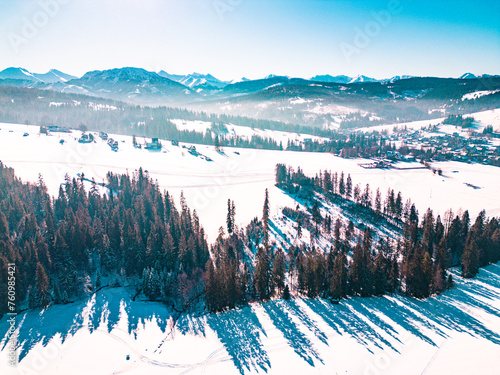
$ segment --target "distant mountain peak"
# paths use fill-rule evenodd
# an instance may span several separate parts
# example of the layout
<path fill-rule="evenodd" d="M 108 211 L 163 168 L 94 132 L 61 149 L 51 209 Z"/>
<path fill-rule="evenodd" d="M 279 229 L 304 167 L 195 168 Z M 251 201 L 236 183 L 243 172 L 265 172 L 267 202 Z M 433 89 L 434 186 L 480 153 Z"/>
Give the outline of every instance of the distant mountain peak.
<path fill-rule="evenodd" d="M 352 79 L 349 83 L 361 83 L 372 82 L 376 82 L 379 81 L 373 78 L 362 75 L 358 75 Z"/>
<path fill-rule="evenodd" d="M 474 79 L 478 78 L 477 76 L 469 72 L 466 73 L 459 77 L 459 79 Z"/>
<path fill-rule="evenodd" d="M 9 67 L 0 72 L 0 79 L 11 79 L 24 80 L 36 82 L 42 82 L 42 80 L 38 78 L 33 74 L 26 69 L 19 67 Z"/>
<path fill-rule="evenodd" d="M 192 88 L 196 88 L 206 90 L 216 90 L 224 87 L 229 83 L 220 80 L 210 74 L 206 74 L 194 72 L 186 75 L 182 75 L 170 74 L 162 70 L 157 74 L 163 77 L 168 78 L 186 86 Z"/>
<path fill-rule="evenodd" d="M 265 79 L 282 78 L 290 79 L 289 78 L 291 77 L 283 75 L 269 74 L 271 75 L 269 75 L 263 78 Z"/>
<path fill-rule="evenodd" d="M 350 82 L 353 78 L 345 75 L 340 75 L 334 76 L 327 74 L 325 75 L 317 75 L 311 78 L 310 81 L 319 82 L 337 83 L 342 84 L 346 84 Z"/>

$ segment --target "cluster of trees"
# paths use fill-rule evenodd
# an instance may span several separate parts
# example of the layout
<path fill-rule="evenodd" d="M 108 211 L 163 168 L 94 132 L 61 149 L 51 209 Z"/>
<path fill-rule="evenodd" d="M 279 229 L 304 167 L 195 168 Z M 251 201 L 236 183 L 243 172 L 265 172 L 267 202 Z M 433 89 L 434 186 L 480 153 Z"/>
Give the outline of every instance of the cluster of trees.
<path fill-rule="evenodd" d="M 235 225 L 236 207 L 232 200 L 227 203 L 226 229 L 221 228 L 214 244 L 209 247 L 195 210 L 191 211 L 181 194 L 179 211 L 167 191 L 162 193 L 141 168 L 133 176 L 108 173 L 106 187 L 108 194 L 100 194 L 98 184 L 92 183 L 88 192 L 84 186 L 84 175 L 77 180 L 67 177 L 56 199 L 49 197 L 42 177 L 37 184 L 23 183 L 14 175 L 14 171 L 0 163 L 0 298 L 6 299 L 7 291 L 7 264 L 16 263 L 16 297 L 18 301 L 26 300 L 31 308 L 45 307 L 52 303 L 65 303 L 90 293 L 105 285 L 118 285 L 124 277 L 135 281 L 139 291 L 152 300 L 160 300 L 185 310 L 194 304 L 204 302 L 209 311 L 220 311 L 245 304 L 250 300 L 267 300 L 275 296 L 289 298 L 291 293 L 337 299 L 350 295 L 370 296 L 399 291 L 408 295 L 423 298 L 452 286 L 452 278 L 446 273 L 449 267 L 461 265 L 463 277 L 474 277 L 480 267 L 500 260 L 500 226 L 497 218 L 488 219 L 482 211 L 472 225 L 467 211 L 459 215 L 447 211 L 443 220 L 429 209 L 421 221 L 413 204 L 402 205 L 401 195 L 390 190 L 383 204 L 378 193 L 372 203 L 369 187 L 361 193 L 357 207 L 369 212 L 390 217 L 400 226 L 402 235 L 399 239 L 379 238 L 376 244 L 369 226 L 359 231 L 351 220 L 347 224 L 322 212 L 315 197 L 309 214 L 300 216 L 305 228 L 325 237 L 331 245 L 327 250 L 301 244 L 282 249 L 273 242 L 270 234 L 269 197 L 266 189 L 261 219 L 255 217 L 244 229 Z M 299 168 L 297 173 L 283 165 L 277 165 L 276 182 L 282 187 L 306 189 L 334 199 L 348 200 L 355 194 L 350 177 L 324 172 L 313 178 L 306 177 Z M 297 227 L 298 237 L 302 229 L 299 221 Z M 1 306 L 0 314 L 5 313 L 6 306 Z M 303 212 L 289 209 L 288 214 Z"/>
<path fill-rule="evenodd" d="M 308 251 L 304 245 L 291 248 L 290 253 L 289 275 L 298 292 L 312 298 L 319 296 L 338 300 L 349 295 L 369 296 L 395 292 L 399 290 L 400 279 L 398 259 L 389 239 L 381 239 L 374 249 L 371 231 L 367 228 L 354 246 L 351 245 L 351 240 L 347 231 L 344 240 L 340 239 L 341 224 L 336 223 L 336 239 L 329 251 L 325 252 L 313 248 Z"/>
<path fill-rule="evenodd" d="M 463 128 L 470 128 L 475 120 L 473 117 L 465 117 L 465 119 L 462 115 L 450 114 L 443 122 L 443 124 L 447 124 L 452 125 L 459 126 Z"/>
<path fill-rule="evenodd" d="M 353 129 L 363 127 L 369 127 L 378 125 L 383 123 L 387 120 L 383 119 L 374 119 L 369 115 L 363 115 L 358 112 L 345 115 L 340 124 L 340 129 Z"/>
<path fill-rule="evenodd" d="M 55 91 L 30 88 L 4 86 L 0 84 L 0 121 L 6 122 L 45 125 L 57 124 L 64 127 L 75 128 L 81 123 L 85 123 L 89 130 L 130 135 L 135 135 L 172 139 L 176 139 L 187 142 L 199 141 L 197 137 L 203 138 L 203 133 L 197 132 L 180 131 L 176 133 L 165 120 L 176 119 L 203 121 L 214 123 L 234 124 L 259 129 L 267 129 L 316 135 L 326 137 L 336 136 L 337 132 L 331 130 L 270 120 L 222 114 L 212 114 L 200 111 L 193 111 L 186 109 L 161 106 L 157 107 L 137 106 L 114 100 L 75 94 L 62 93 Z M 156 129 L 147 134 L 143 132 L 152 127 Z M 49 104 L 55 102 L 62 103 L 57 106 Z M 94 110 L 101 105 L 104 110 Z M 170 129 L 162 130 L 166 126 Z"/>
<path fill-rule="evenodd" d="M 150 299 L 181 301 L 188 303 L 203 287 L 203 271 L 210 254 L 204 231 L 195 211 L 191 211 L 181 194 L 181 206 L 179 211 L 168 192 L 162 193 L 141 168 L 132 176 L 107 174 L 109 194 L 100 194 L 96 183 L 92 184 L 88 193 L 84 186 L 84 175 L 80 180 L 66 178 L 65 185 L 61 186 L 57 198 L 51 198 L 42 179 L 36 184 L 25 184 L 15 177 L 14 171 L 0 163 L 0 277 L 5 278 L 7 263 L 15 263 L 17 267 L 16 296 L 19 302 L 27 297 L 31 307 L 44 307 L 53 302 L 62 304 L 97 289 L 105 278 L 113 282 L 121 277 L 139 278 L 144 275 L 144 292 Z M 1 282 L 0 297 L 5 296 L 7 283 Z"/>
<path fill-rule="evenodd" d="M 373 201 L 368 183 L 364 190 L 352 188 L 352 181 L 349 175 L 344 179 L 344 173 L 321 172 L 313 178 L 306 177 L 299 167 L 296 172 L 291 168 L 279 163 L 276 168 L 276 185 L 291 193 L 300 194 L 313 202 L 309 216 L 298 210 L 285 209 L 284 214 L 297 220 L 297 233 L 300 238 L 302 228 L 308 228 L 314 238 L 321 234 L 333 244 L 330 260 L 321 252 L 311 252 L 306 259 L 317 268 L 325 271 L 327 263 L 332 265 L 339 252 L 346 256 L 352 252 L 352 261 L 348 268 L 339 273 L 343 275 L 358 269 L 366 282 L 359 285 L 351 279 L 341 293 L 370 294 L 379 294 L 375 290 L 394 290 L 400 288 L 397 280 L 401 280 L 401 290 L 406 294 L 422 298 L 434 293 L 439 293 L 451 285 L 451 279 L 446 278 L 446 268 L 461 265 L 463 277 L 474 277 L 480 267 L 500 260 L 500 226 L 497 218 L 487 219 L 483 210 L 471 227 L 468 211 L 454 217 L 451 210 L 447 211 L 443 221 L 439 215 L 436 219 L 430 209 L 425 213 L 421 226 L 419 224 L 419 216 L 414 204 L 408 199 L 404 205 L 401 193 L 396 194 L 390 188 L 384 201 L 378 189 Z M 353 200 L 358 206 L 359 210 L 390 220 L 401 229 L 402 237 L 396 241 L 381 238 L 377 251 L 373 251 L 371 244 L 371 233 L 366 228 L 363 236 L 358 236 L 357 244 L 354 238 L 354 226 L 351 220 L 346 227 L 343 240 L 339 237 L 343 225 L 338 218 L 332 231 L 331 225 L 332 221 L 329 215 L 321 216 L 314 193 L 321 193 L 325 199 Z M 315 285 L 312 289 L 308 287 L 306 295 L 326 294 L 331 285 L 305 284 L 302 280 L 310 280 L 313 275 L 299 277 L 299 285 Z M 376 277 L 386 280 L 391 287 L 387 289 L 375 287 L 381 283 Z M 384 274 L 374 265 L 386 265 Z M 338 281 L 338 276 L 333 276 L 334 280 Z M 358 261 L 363 264 L 358 267 Z"/>
<path fill-rule="evenodd" d="M 351 201 L 361 209 L 372 212 L 376 215 L 396 222 L 400 222 L 410 215 L 412 210 L 416 211 L 415 206 L 409 198 L 405 202 L 400 191 L 396 194 L 393 189 L 389 188 L 383 200 L 380 188 L 373 192 L 368 182 L 366 185 L 356 184 L 355 186 L 349 173 L 347 175 L 342 171 L 339 173 L 326 170 L 320 172 L 313 177 L 307 177 L 299 166 L 295 172 L 293 167 L 280 163 L 276 165 L 275 176 L 276 185 L 291 194 L 295 194 L 310 200 L 313 196 L 313 191 L 319 191 L 327 197 L 334 198 L 341 198 L 347 201 Z"/>
<path fill-rule="evenodd" d="M 211 311 L 220 311 L 246 303 L 249 299 L 258 300 L 266 300 L 274 296 L 276 288 L 284 287 L 284 270 L 279 277 L 276 273 L 279 269 L 284 269 L 285 263 L 284 253 L 272 257 L 272 247 L 269 242 L 269 196 L 266 188 L 262 219 L 255 218 L 247 227 L 245 232 L 235 226 L 235 207 L 234 202 L 228 200 L 228 205 L 226 225 L 228 233 L 226 237 L 224 229 L 220 228 L 218 237 L 212 248 L 212 258 L 206 264 L 206 306 Z M 274 273 L 270 270 L 274 264 Z M 281 266 L 277 265 L 281 262 Z"/>

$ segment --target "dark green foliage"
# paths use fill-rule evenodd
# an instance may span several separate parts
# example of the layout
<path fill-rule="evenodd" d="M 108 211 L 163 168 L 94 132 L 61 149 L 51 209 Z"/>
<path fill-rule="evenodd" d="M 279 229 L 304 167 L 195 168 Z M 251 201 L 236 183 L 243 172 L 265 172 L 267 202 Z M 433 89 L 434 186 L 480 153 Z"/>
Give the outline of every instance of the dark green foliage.
<path fill-rule="evenodd" d="M 448 124 L 458 126 L 465 128 L 470 128 L 475 120 L 473 117 L 467 117 L 465 118 L 461 115 L 456 115 L 452 114 L 447 117 L 443 122 L 443 124 Z"/>
<path fill-rule="evenodd" d="M 195 212 L 191 212 L 181 197 L 182 211 L 177 211 L 168 194 L 162 194 L 141 168 L 134 176 L 108 174 L 106 187 L 113 193 L 101 195 L 94 189 L 87 193 L 83 185 L 83 177 L 77 180 L 67 177 L 65 187 L 60 189 L 58 198 L 54 200 L 48 196 L 42 179 L 35 185 L 22 183 L 14 177 L 13 170 L 0 165 L 0 239 L 2 262 L 16 263 L 18 280 L 16 287 L 17 298 L 22 301 L 29 291 L 29 301 L 32 307 L 45 307 L 53 300 L 58 303 L 75 299 L 90 292 L 92 288 L 89 280 L 95 278 L 97 287 L 102 274 L 124 274 L 137 279 L 146 274 L 145 289 L 150 299 L 165 299 L 157 282 L 162 283 L 164 272 L 171 273 L 174 280 L 179 275 L 186 274 L 189 281 L 197 280 L 184 295 L 199 288 L 200 278 L 197 273 L 204 268 L 209 256 L 205 235 Z M 11 236 L 12 228 L 16 228 L 16 236 Z"/>

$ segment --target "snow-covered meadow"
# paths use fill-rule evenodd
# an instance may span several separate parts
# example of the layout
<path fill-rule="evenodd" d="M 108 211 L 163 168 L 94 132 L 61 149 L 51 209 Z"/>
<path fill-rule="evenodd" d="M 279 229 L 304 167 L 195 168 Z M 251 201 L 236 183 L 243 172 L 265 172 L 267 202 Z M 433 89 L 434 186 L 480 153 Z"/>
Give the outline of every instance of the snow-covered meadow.
<path fill-rule="evenodd" d="M 359 128 L 358 131 L 370 132 L 377 131 L 379 132 L 386 131 L 390 133 L 398 129 L 401 130 L 405 128 L 409 130 L 418 130 L 432 125 L 432 126 L 441 124 L 445 118 L 445 117 L 428 120 L 414 121 L 410 122 L 391 124 L 385 124 L 371 127 Z M 475 125 L 476 129 L 480 131 L 488 125 L 492 125 L 495 131 L 500 131 L 500 109 L 494 109 L 485 111 L 473 113 L 463 116 L 466 117 L 473 117 L 476 121 Z M 440 130 L 446 133 L 458 132 L 463 134 L 467 134 L 467 129 L 462 130 L 455 126 L 451 125 L 445 125 L 440 127 Z"/>
<path fill-rule="evenodd" d="M 1 340 L 0 367 L 2 374 L 146 374 L 251 374 L 359 374 L 363 375 L 464 374 L 497 375 L 500 356 L 500 264 L 483 268 L 475 280 L 463 280 L 457 270 L 452 271 L 457 286 L 440 296 L 421 301 L 396 295 L 370 298 L 350 298 L 335 306 L 322 299 L 276 300 L 222 313 L 197 316 L 179 315 L 159 303 L 132 300 L 133 291 L 126 288 L 103 289 L 86 300 L 65 305 L 52 306 L 45 310 L 36 310 L 17 315 L 20 363 L 17 368 L 8 367 L 6 361 L 5 336 Z M 8 324 L 5 317 L 0 322 L 0 332 L 7 332 Z"/>
<path fill-rule="evenodd" d="M 134 148 L 131 136 L 109 135 L 119 143 L 119 152 L 113 152 L 106 142 L 97 137 L 95 143 L 85 144 L 78 143 L 79 131 L 41 135 L 37 126 L 0 124 L 0 160 L 6 165 L 14 168 L 17 175 L 24 180 L 36 182 L 41 173 L 51 195 L 56 196 L 66 173 L 72 178 L 81 173 L 99 183 L 104 180 L 108 171 L 131 174 L 140 167 L 148 171 L 151 177 L 157 181 L 161 189 L 167 189 L 177 200 L 183 190 L 188 204 L 196 210 L 211 242 L 215 239 L 219 227 L 225 225 L 227 200 L 232 198 L 236 205 L 236 217 L 238 225 L 246 225 L 253 217 L 261 215 L 265 188 L 269 189 L 272 215 L 279 215 L 279 209 L 286 206 L 295 207 L 296 202 L 274 186 L 275 180 L 274 171 L 277 163 L 284 163 L 295 168 L 300 166 L 306 174 L 314 175 L 320 170 L 343 171 L 350 174 L 354 184 L 370 184 L 372 191 L 380 188 L 384 199 L 388 187 L 402 192 L 404 200 L 411 198 L 422 215 L 429 206 L 438 214 L 443 215 L 450 207 L 455 212 L 468 209 L 473 218 L 484 208 L 488 216 L 500 216 L 500 168 L 485 165 L 454 162 L 435 162 L 435 166 L 443 170 L 443 177 L 424 169 L 365 169 L 357 165 L 368 161 L 363 159 L 344 159 L 331 154 L 230 148 L 226 148 L 222 154 L 215 151 L 213 146 L 196 145 L 197 152 L 213 160 L 190 154 L 184 144 L 173 147 L 169 141 L 162 141 L 164 150 L 157 152 Z M 401 162 L 397 167 L 408 168 L 416 165 Z"/>
<path fill-rule="evenodd" d="M 162 304 L 132 300 L 135 290 L 127 287 L 105 288 L 83 301 L 22 313 L 18 317 L 21 362 L 17 368 L 8 368 L 5 336 L 1 344 L 0 367 L 2 374 L 107 374 L 111 373 L 234 374 L 240 373 L 297 374 L 467 374 L 471 373 L 496 374 L 499 370 L 491 366 L 500 360 L 500 266 L 496 264 L 481 270 L 478 279 L 462 280 L 457 269 L 452 272 L 458 287 L 425 301 L 396 296 L 346 299 L 336 306 L 319 299 L 276 300 L 223 313 L 198 316 L 179 315 Z M 119 152 L 113 152 L 101 138 L 90 144 L 78 143 L 80 132 L 41 135 L 37 126 L 0 124 L 0 161 L 15 169 L 17 175 L 26 181 L 36 181 L 41 173 L 51 194 L 56 195 L 66 172 L 73 178 L 82 173 L 88 178 L 103 182 L 107 172 L 130 173 L 141 167 L 178 199 L 182 190 L 189 205 L 196 210 L 211 242 L 215 239 L 219 227 L 225 224 L 227 199 L 235 200 L 237 224 L 246 225 L 253 217 L 261 215 L 265 188 L 270 189 L 271 215 L 277 215 L 283 206 L 295 207 L 297 202 L 274 186 L 274 171 L 276 163 L 285 163 L 312 175 L 321 169 L 350 173 L 355 184 L 370 184 L 373 189 L 380 188 L 384 196 L 389 186 L 412 200 L 422 214 L 429 206 L 440 215 L 450 208 L 455 211 L 468 209 L 473 217 L 483 208 L 489 216 L 500 216 L 500 168 L 454 162 L 443 162 L 435 165 L 443 170 L 443 177 L 424 169 L 365 169 L 358 165 L 367 160 L 338 158 L 330 154 L 227 148 L 220 154 L 211 146 L 195 145 L 200 155 L 189 154 L 186 143 L 176 147 L 163 140 L 163 150 L 156 152 L 133 148 L 131 136 L 109 135 L 119 143 Z M 7 332 L 8 324 L 5 317 L 0 322 L 0 332 Z M 421 165 L 402 163 L 397 167 L 408 168 Z"/>

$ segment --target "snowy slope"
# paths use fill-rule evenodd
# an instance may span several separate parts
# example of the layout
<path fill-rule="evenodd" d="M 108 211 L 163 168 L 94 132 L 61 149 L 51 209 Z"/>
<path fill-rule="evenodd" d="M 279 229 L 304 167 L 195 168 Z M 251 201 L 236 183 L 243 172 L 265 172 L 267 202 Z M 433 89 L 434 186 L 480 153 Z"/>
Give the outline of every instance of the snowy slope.
<path fill-rule="evenodd" d="M 404 128 L 417 130 L 432 125 L 437 125 L 443 122 L 444 118 L 438 118 L 434 119 L 392 124 L 386 124 L 372 127 L 358 128 L 357 131 L 369 132 L 378 131 L 378 132 L 385 131 L 392 132 L 396 129 L 402 129 Z M 485 111 L 473 113 L 463 116 L 466 117 L 473 117 L 476 121 L 476 129 L 481 130 L 488 125 L 492 125 L 494 130 L 500 131 L 500 109 L 494 109 Z M 460 131 L 454 126 L 449 126 L 449 128 L 454 128 L 453 132 Z"/>
<path fill-rule="evenodd" d="M 8 367 L 6 361 L 5 337 L 1 338 L 0 372 L 5 375 L 21 374 L 96 374 L 263 374 L 358 374 L 413 375 L 472 374 L 497 375 L 500 355 L 500 264 L 483 268 L 476 279 L 464 280 L 453 270 L 456 286 L 442 295 L 422 301 L 398 296 L 363 298 L 353 297 L 334 305 L 319 299 L 309 300 L 297 299 L 289 301 L 276 300 L 223 313 L 198 316 L 178 315 L 159 303 L 132 301 L 133 290 L 125 288 L 105 289 L 84 301 L 23 313 L 17 316 L 21 361 L 17 368 Z M 0 332 L 7 332 L 8 324 L 5 317 L 0 322 Z"/>
<path fill-rule="evenodd" d="M 249 140 L 254 136 L 271 139 L 279 143 L 281 142 L 285 149 L 289 140 L 295 144 L 301 144 L 307 139 L 319 142 L 329 141 L 328 138 L 299 133 L 294 133 L 265 129 L 260 129 L 230 124 L 226 124 L 226 126 L 228 133 L 222 135 L 226 138 L 233 138 L 236 136 Z M 175 119 L 170 121 L 175 124 L 179 130 L 195 131 L 200 132 L 207 132 L 211 127 L 212 123 L 204 121 L 193 121 L 187 120 Z"/>
<path fill-rule="evenodd" d="M 26 80 L 36 82 L 42 82 L 42 80 L 34 75 L 34 74 L 30 72 L 25 69 L 21 68 L 10 67 L 0 72 L 0 79 L 7 79 Z"/>
<path fill-rule="evenodd" d="M 162 189 L 167 189 L 177 200 L 183 190 L 189 206 L 196 209 L 211 243 L 215 238 L 219 227 L 225 225 L 227 199 L 235 200 L 237 225 L 246 225 L 253 217 L 261 215 L 265 188 L 270 189 L 271 215 L 279 215 L 279 208 L 284 206 L 295 207 L 296 202 L 274 186 L 275 180 L 274 172 L 277 163 L 285 163 L 296 168 L 300 165 L 306 174 L 313 175 L 320 170 L 343 171 L 352 175 L 353 185 L 369 183 L 374 192 L 378 186 L 384 199 L 388 187 L 402 192 L 404 200 L 411 198 L 422 215 L 429 206 L 441 216 L 449 207 L 455 211 L 468 209 L 473 218 L 484 208 L 488 216 L 500 216 L 500 197 L 497 190 L 500 185 L 500 168 L 490 166 L 455 162 L 435 163 L 443 172 L 444 176 L 439 176 L 426 169 L 400 170 L 364 169 L 357 164 L 367 161 L 363 159 L 342 159 L 331 154 L 227 148 L 224 155 L 217 153 L 212 146 L 196 145 L 198 152 L 214 160 L 210 162 L 189 154 L 185 148 L 172 146 L 169 141 L 163 141 L 164 148 L 162 153 L 133 148 L 131 137 L 110 135 L 119 142 L 119 152 L 112 152 L 106 143 L 98 138 L 94 144 L 81 144 L 76 141 L 81 134 L 78 130 L 70 134 L 58 133 L 48 136 L 38 134 L 39 127 L 22 125 L 0 124 L 0 160 L 6 165 L 14 168 L 18 176 L 27 181 L 37 181 L 38 173 L 42 174 L 51 194 L 56 195 L 66 173 L 73 177 L 80 173 L 101 183 L 109 170 L 119 173 L 132 173 L 140 167 L 148 171 Z M 481 188 L 475 189 L 466 185 L 467 182 Z M 63 145 L 59 144 L 60 138 L 66 141 Z M 400 164 L 403 169 L 410 164 Z M 31 134 L 23 138 L 25 132 Z"/>

